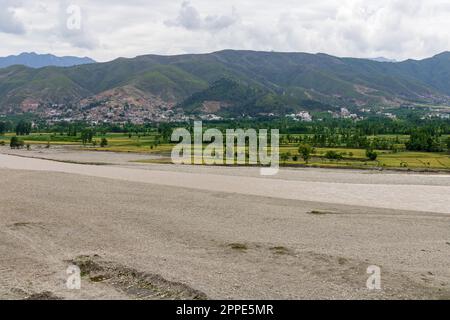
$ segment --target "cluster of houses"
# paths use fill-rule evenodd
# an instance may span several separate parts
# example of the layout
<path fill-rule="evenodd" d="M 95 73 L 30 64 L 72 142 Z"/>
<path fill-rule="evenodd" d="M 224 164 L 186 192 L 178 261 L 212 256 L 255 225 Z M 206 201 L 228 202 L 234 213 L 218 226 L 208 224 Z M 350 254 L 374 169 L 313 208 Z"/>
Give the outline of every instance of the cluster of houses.
<path fill-rule="evenodd" d="M 195 117 L 184 114 L 182 110 L 174 109 L 174 106 L 162 105 L 143 106 L 131 105 L 116 105 L 112 106 L 105 103 L 94 104 L 76 108 L 59 104 L 40 105 L 36 107 L 36 113 L 48 122 L 53 123 L 63 121 L 69 122 L 78 121 L 85 121 L 93 123 L 125 123 L 130 122 L 134 124 L 143 124 L 147 122 L 181 122 L 199 119 L 206 121 L 220 121 L 224 118 L 214 113 L 206 113 Z M 352 112 L 347 108 L 343 107 L 336 111 L 328 110 L 328 113 L 334 118 L 358 120 L 364 119 L 365 117 Z M 397 119 L 396 115 L 382 107 L 377 108 L 366 107 L 359 109 L 359 114 L 374 114 L 391 119 Z M 423 118 L 433 118 L 450 119 L 450 108 L 429 108 L 427 113 Z M 308 122 L 313 121 L 313 116 L 307 111 L 299 111 L 299 112 L 286 115 L 287 118 L 291 118 L 295 121 Z M 260 115 L 275 117 L 274 113 Z M 406 106 L 410 109 L 416 107 L 410 106 Z"/>
<path fill-rule="evenodd" d="M 126 105 L 122 106 L 116 106 L 112 107 L 104 104 L 100 104 L 92 107 L 76 108 L 75 110 L 60 105 L 42 108 L 39 111 L 39 115 L 50 123 L 54 123 L 62 121 L 70 122 L 79 121 L 86 121 L 94 124 L 103 123 L 126 123 L 130 122 L 134 124 L 143 124 L 147 122 L 176 122 L 189 120 L 189 118 L 181 113 L 175 112 L 170 108 L 166 106 L 155 108 L 149 108 L 137 106 L 130 106 Z"/>
<path fill-rule="evenodd" d="M 333 116 L 333 118 L 338 118 L 351 119 L 355 120 L 359 118 L 359 117 L 357 114 L 353 113 L 351 113 L 348 109 L 343 107 L 342 109 L 341 107 L 339 112 L 332 112 Z"/>
<path fill-rule="evenodd" d="M 294 120 L 295 121 L 311 122 L 313 119 L 310 113 L 306 111 L 301 111 L 295 114 L 290 114 L 285 116 L 288 117 Z"/>

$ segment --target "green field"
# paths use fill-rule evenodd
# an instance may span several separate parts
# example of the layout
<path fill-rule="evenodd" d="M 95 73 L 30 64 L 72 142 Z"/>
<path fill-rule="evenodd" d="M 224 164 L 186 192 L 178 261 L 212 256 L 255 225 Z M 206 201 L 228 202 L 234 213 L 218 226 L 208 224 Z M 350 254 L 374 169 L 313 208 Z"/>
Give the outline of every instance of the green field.
<path fill-rule="evenodd" d="M 362 168 L 377 168 L 396 169 L 400 168 L 405 169 L 419 169 L 450 170 L 450 155 L 443 153 L 413 152 L 403 152 L 393 153 L 389 151 L 381 150 L 377 150 L 379 155 L 377 161 L 371 161 L 366 158 L 366 151 L 361 149 L 325 148 L 316 148 L 312 157 L 307 166 L 313 167 Z M 292 160 L 293 156 L 298 155 L 297 148 L 292 146 L 280 146 L 280 153 L 285 153 L 290 152 L 291 156 L 289 160 L 280 162 L 282 166 L 306 166 L 305 162 L 299 158 L 297 161 Z M 347 154 L 342 160 L 330 160 L 325 158 L 324 155 L 328 150 L 333 150 L 337 152 Z M 144 163 L 170 163 L 171 159 L 167 157 L 162 159 L 154 160 L 155 159 L 138 161 Z M 161 151 L 167 154 L 171 151 L 171 145 L 162 145 L 152 152 L 158 153 Z"/>
<path fill-rule="evenodd" d="M 366 157 L 366 152 L 364 149 L 342 148 L 316 148 L 307 166 L 324 167 L 365 168 L 380 168 L 427 169 L 450 170 L 450 155 L 446 153 L 416 152 L 394 152 L 386 150 L 376 150 L 378 157 L 376 161 L 369 161 Z M 158 137 L 156 133 L 145 135 L 132 135 L 130 138 L 128 134 L 116 133 L 110 133 L 103 135 L 97 135 L 92 139 L 97 143 L 95 147 L 92 143 L 83 145 L 79 136 L 75 137 L 64 135 L 43 133 L 20 137 L 26 144 L 30 144 L 31 148 L 37 145 L 68 145 L 82 150 L 139 153 L 164 155 L 164 159 L 156 160 L 140 161 L 151 163 L 170 163 L 170 153 L 174 145 L 165 143 L 158 143 Z M 306 164 L 299 156 L 296 162 L 293 157 L 298 156 L 298 144 L 294 143 L 285 143 L 280 146 L 280 154 L 289 155 L 288 160 L 280 161 L 282 166 L 305 166 Z M 343 160 L 330 160 L 325 158 L 325 153 L 331 150 L 335 151 L 342 155 Z M 391 136 L 386 135 L 377 137 L 388 139 L 395 139 L 398 137 L 401 142 L 407 141 L 408 136 Z M 13 133 L 0 136 L 0 142 L 3 141 L 7 145 Z M 102 138 L 106 138 L 109 141 L 107 147 L 100 147 L 99 145 Z"/>

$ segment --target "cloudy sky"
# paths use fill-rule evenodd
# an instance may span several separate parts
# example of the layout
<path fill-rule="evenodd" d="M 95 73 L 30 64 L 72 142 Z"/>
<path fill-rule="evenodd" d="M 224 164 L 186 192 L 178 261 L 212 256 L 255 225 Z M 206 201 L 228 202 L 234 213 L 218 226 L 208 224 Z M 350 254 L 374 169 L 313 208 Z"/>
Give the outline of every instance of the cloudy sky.
<path fill-rule="evenodd" d="M 277 51 L 323 52 L 339 56 L 368 57 L 385 57 L 400 60 L 408 58 L 420 59 L 450 49 L 450 0 L 444 0 L 228 0 L 66 0 L 0 0 L 0 56 L 32 51 L 60 55 L 89 56 L 99 61 L 107 61 L 120 56 L 129 57 L 150 53 L 159 54 L 172 54 L 209 52 L 228 48 Z"/>

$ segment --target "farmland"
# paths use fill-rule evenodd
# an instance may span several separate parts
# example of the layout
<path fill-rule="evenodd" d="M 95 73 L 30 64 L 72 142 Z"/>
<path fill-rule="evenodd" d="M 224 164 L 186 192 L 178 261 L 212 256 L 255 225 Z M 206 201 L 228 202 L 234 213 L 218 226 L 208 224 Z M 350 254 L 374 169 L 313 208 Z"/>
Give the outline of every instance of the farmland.
<path fill-rule="evenodd" d="M 450 154 L 446 152 L 413 152 L 405 150 L 405 143 L 409 140 L 409 135 L 384 135 L 370 136 L 369 139 L 389 140 L 398 142 L 398 151 L 377 149 L 378 158 L 373 162 L 367 158 L 365 149 L 359 148 L 350 148 L 338 147 L 334 148 L 320 147 L 315 147 L 307 165 L 300 156 L 298 150 L 298 142 L 288 142 L 288 135 L 281 135 L 280 152 L 281 157 L 280 166 L 299 166 L 343 168 L 376 168 L 412 170 L 430 169 L 435 170 L 450 170 Z M 34 133 L 27 136 L 19 136 L 31 149 L 55 146 L 66 146 L 94 152 L 119 152 L 155 155 L 161 155 L 161 159 L 138 160 L 142 163 L 171 163 L 170 154 L 174 144 L 163 141 L 160 135 L 155 131 L 141 134 L 107 133 L 94 135 L 90 143 L 83 144 L 79 135 L 75 136 L 70 136 L 52 133 Z M 8 145 L 13 133 L 7 133 L 0 137 L 0 144 Z M 328 159 L 326 155 L 330 150 L 340 155 L 340 159 Z M 308 137 L 308 134 L 289 135 L 290 140 Z M 99 144 L 104 137 L 107 141 L 107 145 L 102 148 Z M 448 136 L 443 136 L 444 141 Z"/>

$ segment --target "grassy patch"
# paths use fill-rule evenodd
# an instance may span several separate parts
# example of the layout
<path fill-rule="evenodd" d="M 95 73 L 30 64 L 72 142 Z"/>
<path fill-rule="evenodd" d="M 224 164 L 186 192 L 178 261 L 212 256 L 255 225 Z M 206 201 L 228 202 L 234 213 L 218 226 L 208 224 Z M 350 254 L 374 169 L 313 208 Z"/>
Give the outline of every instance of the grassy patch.
<path fill-rule="evenodd" d="M 339 213 L 328 211 L 313 210 L 309 212 L 309 214 L 314 215 L 332 215 L 337 214 Z"/>
<path fill-rule="evenodd" d="M 276 246 L 269 249 L 275 254 L 280 255 L 286 255 L 291 253 L 291 251 L 287 248 L 283 246 Z"/>
<path fill-rule="evenodd" d="M 411 168 L 420 168 L 443 169 L 450 169 L 450 155 L 443 153 L 414 152 L 413 152 L 403 152 L 399 153 L 383 154 L 378 160 L 381 166 L 396 168 L 396 167 Z"/>
<path fill-rule="evenodd" d="M 243 251 L 249 250 L 248 249 L 248 248 L 246 244 L 238 243 L 232 243 L 228 245 L 228 247 L 234 250 Z"/>

